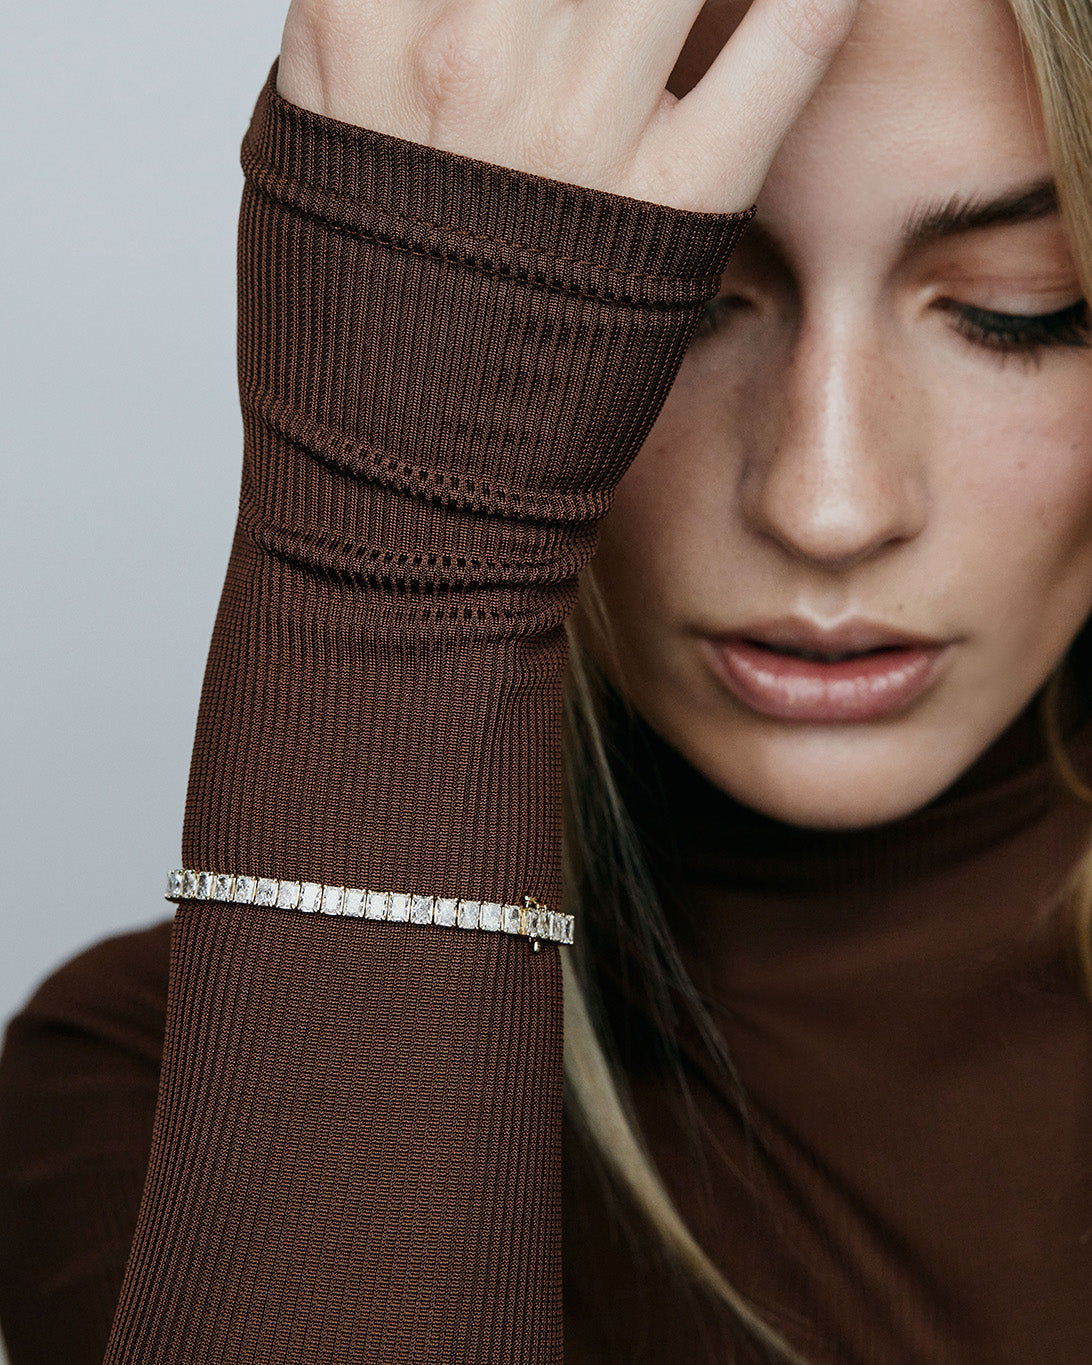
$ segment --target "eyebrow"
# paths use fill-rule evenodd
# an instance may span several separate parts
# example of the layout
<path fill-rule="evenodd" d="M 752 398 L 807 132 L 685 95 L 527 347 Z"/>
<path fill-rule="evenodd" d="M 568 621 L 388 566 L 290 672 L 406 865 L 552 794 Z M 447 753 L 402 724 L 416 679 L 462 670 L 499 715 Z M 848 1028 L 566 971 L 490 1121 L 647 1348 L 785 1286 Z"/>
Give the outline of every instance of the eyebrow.
<path fill-rule="evenodd" d="M 901 233 L 903 246 L 910 248 L 943 238 L 980 229 L 1008 226 L 1035 222 L 1059 212 L 1058 188 L 1052 179 L 1046 179 L 989 199 L 955 196 L 943 204 L 918 206 L 905 220 Z"/>

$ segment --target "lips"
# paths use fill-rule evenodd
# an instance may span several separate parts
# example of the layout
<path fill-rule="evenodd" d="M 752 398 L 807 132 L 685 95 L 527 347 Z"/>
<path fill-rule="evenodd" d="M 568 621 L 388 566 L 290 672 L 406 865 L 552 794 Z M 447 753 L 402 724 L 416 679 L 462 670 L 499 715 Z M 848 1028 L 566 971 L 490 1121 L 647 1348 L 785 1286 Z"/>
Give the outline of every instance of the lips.
<path fill-rule="evenodd" d="M 841 723 L 877 720 L 898 713 L 920 697 L 934 682 L 951 649 L 951 642 L 911 634 L 870 621 L 854 620 L 828 630 L 794 617 L 754 624 L 739 632 L 708 639 L 708 648 L 717 675 L 739 701 L 762 716 L 803 723 Z"/>

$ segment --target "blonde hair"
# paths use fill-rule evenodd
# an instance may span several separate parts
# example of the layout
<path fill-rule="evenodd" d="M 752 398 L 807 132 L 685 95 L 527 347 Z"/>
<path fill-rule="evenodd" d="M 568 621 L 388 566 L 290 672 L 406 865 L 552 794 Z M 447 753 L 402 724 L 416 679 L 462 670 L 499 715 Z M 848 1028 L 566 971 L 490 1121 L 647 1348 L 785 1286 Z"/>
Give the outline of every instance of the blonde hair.
<path fill-rule="evenodd" d="M 680 1011 L 688 1014 L 730 1080 L 734 1077 L 720 1036 L 682 965 L 647 873 L 639 840 L 629 820 L 604 744 L 604 680 L 570 629 L 572 655 L 566 701 L 565 890 L 567 905 L 583 921 L 577 947 L 565 963 L 565 1059 L 568 1108 L 617 1188 L 617 1216 L 638 1219 L 638 1235 L 658 1249 L 737 1327 L 741 1346 L 769 1359 L 803 1365 L 801 1358 L 725 1278 L 693 1236 L 674 1205 L 641 1137 L 623 1071 L 614 1056 L 602 1018 L 593 957 L 585 943 L 596 934 L 626 942 L 633 988 L 641 993 L 668 1048 L 666 1058 L 683 1085 L 678 1053 L 670 1051 Z M 1085 296 L 1092 300 L 1092 7 L 1087 0 L 1009 0 L 1030 61 L 1031 77 L 1041 99 L 1049 148 L 1055 169 L 1061 212 L 1074 248 Z M 1092 842 L 1065 885 L 1066 901 L 1074 920 L 1076 953 L 1087 991 L 1092 999 Z M 1066 758 L 1059 719 L 1060 669 L 1043 695 L 1043 717 L 1048 741 L 1061 775 L 1076 795 L 1092 802 L 1092 794 Z M 581 616 L 587 629 L 610 648 L 610 626 L 590 573 L 582 587 Z"/>

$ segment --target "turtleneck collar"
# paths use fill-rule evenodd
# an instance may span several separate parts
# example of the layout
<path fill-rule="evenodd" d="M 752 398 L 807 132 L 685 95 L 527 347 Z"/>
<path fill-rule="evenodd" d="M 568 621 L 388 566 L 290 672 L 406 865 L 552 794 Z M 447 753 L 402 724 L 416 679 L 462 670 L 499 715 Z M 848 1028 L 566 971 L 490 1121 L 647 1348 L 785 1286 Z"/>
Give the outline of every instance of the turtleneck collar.
<path fill-rule="evenodd" d="M 903 819 L 860 830 L 814 830 L 788 825 L 755 812 L 719 790 L 614 697 L 607 719 L 622 793 L 636 827 L 681 965 L 735 1057 L 743 1057 L 748 1087 L 792 1088 L 801 1081 L 784 1053 L 786 1030 L 820 1049 L 838 1029 L 895 1055 L 915 1031 L 933 1038 L 974 1030 L 984 999 L 1015 1009 L 1030 996 L 1067 999 L 1079 993 L 1070 920 L 1060 911 L 1059 891 L 1092 834 L 1092 809 L 1072 794 L 1058 775 L 1040 727 L 1038 701 L 1034 701 L 962 777 L 932 802 Z M 659 1015 L 645 995 L 638 944 L 590 923 L 597 968 L 611 1027 L 632 1079 L 659 1075 Z M 686 1005 L 669 1032 L 715 1091 L 733 1089 Z M 1063 721 L 1067 753 L 1078 773 L 1092 773 L 1092 716 L 1073 704 Z M 760 1063 L 751 1053 L 762 1038 L 774 1054 Z"/>
<path fill-rule="evenodd" d="M 605 1009 L 642 1133 L 684 1220 L 731 1282 L 753 1303 L 777 1306 L 788 1323 L 810 1324 L 833 1347 L 823 1354 L 807 1337 L 799 1343 L 808 1359 L 952 1359 L 982 1343 L 981 1358 L 1000 1358 L 983 1334 L 1010 1323 L 993 1341 L 1013 1340 L 1011 1323 L 1024 1322 L 1033 1343 L 1047 1313 L 1073 1341 L 1088 1340 L 1088 1258 L 1078 1250 L 1089 1221 L 1088 1152 L 1089 1008 L 1069 955 L 1073 929 L 1059 909 L 1058 888 L 1089 840 L 1092 812 L 1057 779 L 1032 704 L 951 788 L 906 819 L 859 831 L 809 831 L 765 818 L 723 794 L 615 701 L 610 722 L 622 780 L 684 968 L 705 1009 L 682 1008 L 665 1021 L 640 973 L 641 937 L 614 921 L 592 941 Z M 1071 716 L 1067 749 L 1079 774 L 1092 773 L 1092 719 Z M 607 1275 L 618 1253 L 596 1240 L 603 1216 L 589 1220 L 575 1253 Z M 860 1350 L 841 1347 L 868 1330 Z M 731 1066 L 709 1043 L 715 1031 Z"/>

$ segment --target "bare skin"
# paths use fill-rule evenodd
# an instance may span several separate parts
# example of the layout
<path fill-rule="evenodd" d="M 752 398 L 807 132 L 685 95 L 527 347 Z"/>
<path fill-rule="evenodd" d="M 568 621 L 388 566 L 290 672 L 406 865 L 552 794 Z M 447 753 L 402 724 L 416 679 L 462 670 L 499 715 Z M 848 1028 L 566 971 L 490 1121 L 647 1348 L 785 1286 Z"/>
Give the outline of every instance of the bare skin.
<path fill-rule="evenodd" d="M 595 569 L 614 628 L 622 685 L 651 724 L 725 792 L 779 819 L 804 825 L 852 828 L 903 816 L 934 798 L 963 773 L 1020 712 L 1055 668 L 1092 610 L 1092 361 L 1086 305 L 1060 216 L 1040 194 L 1024 203 L 1032 219 L 909 239 L 903 228 L 958 200 L 991 201 L 1050 182 L 1052 167 L 1017 32 L 1005 0 L 866 0 L 853 33 L 776 157 L 759 198 L 759 217 L 727 271 L 712 325 L 695 339 L 664 408 L 606 520 Z M 940 642 L 926 689 L 887 714 L 854 719 L 809 716 L 785 693 L 801 666 L 759 650 L 742 659 L 768 661 L 771 689 L 739 696 L 725 637 L 775 634 L 768 623 L 787 621 L 822 632 L 862 621 Z M 745 6 L 708 6 L 672 79 L 680 94 L 698 77 Z"/>

